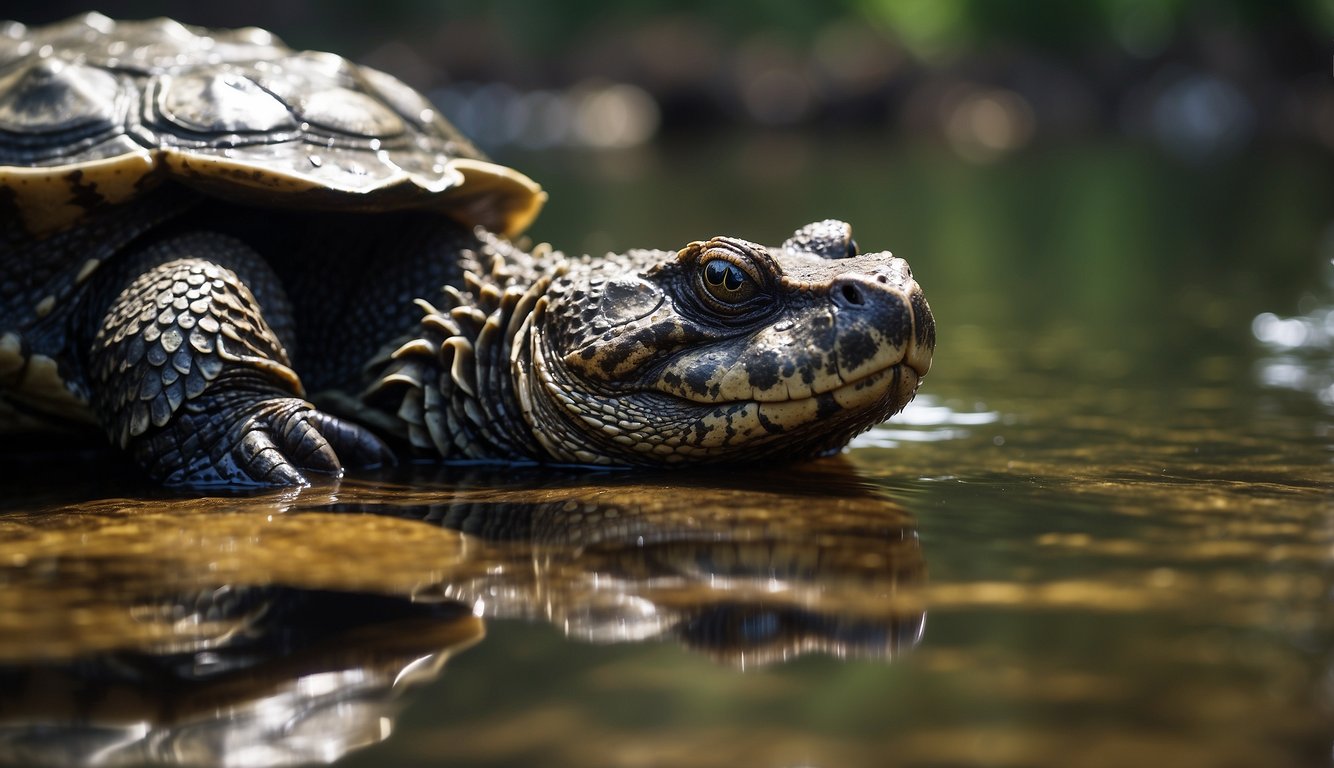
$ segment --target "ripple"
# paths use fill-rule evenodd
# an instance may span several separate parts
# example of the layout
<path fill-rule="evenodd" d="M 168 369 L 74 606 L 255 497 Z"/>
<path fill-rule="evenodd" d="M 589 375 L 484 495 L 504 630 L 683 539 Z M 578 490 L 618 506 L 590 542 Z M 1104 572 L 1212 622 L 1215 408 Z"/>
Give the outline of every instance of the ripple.
<path fill-rule="evenodd" d="M 982 403 L 973 403 L 973 410 L 964 410 L 942 403 L 939 399 L 929 395 L 920 395 L 890 422 L 877 426 L 854 439 L 850 444 L 852 448 L 893 448 L 905 443 L 939 442 L 967 438 L 973 434 L 974 428 L 999 422 L 1003 419 L 999 412 L 986 409 Z"/>
<path fill-rule="evenodd" d="M 1334 255 L 1326 261 L 1325 284 L 1322 296 L 1304 295 L 1300 303 L 1309 307 L 1302 314 L 1291 317 L 1283 317 L 1271 312 L 1260 313 L 1252 320 L 1251 329 L 1253 337 L 1270 352 L 1258 361 L 1257 378 L 1267 388 L 1294 390 L 1311 394 L 1326 408 L 1334 409 L 1334 327 Z M 1326 238 L 1326 251 L 1334 251 L 1334 224 Z"/>

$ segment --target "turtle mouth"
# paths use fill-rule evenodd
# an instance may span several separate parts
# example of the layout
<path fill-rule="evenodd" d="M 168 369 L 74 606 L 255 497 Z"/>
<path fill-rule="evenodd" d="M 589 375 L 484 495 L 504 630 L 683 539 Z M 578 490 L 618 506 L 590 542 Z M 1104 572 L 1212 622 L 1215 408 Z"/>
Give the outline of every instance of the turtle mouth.
<path fill-rule="evenodd" d="M 886 378 L 896 378 L 911 377 L 914 391 L 925 372 L 912 364 L 906 353 L 897 359 L 882 366 L 846 379 L 840 373 L 833 376 L 823 388 L 818 383 L 811 385 L 809 392 L 792 395 L 789 388 L 789 396 L 773 398 L 762 397 L 752 398 L 752 401 L 760 404 L 769 403 L 798 402 L 826 397 L 831 397 L 840 402 L 852 395 L 874 387 Z"/>
<path fill-rule="evenodd" d="M 858 372 L 856 376 L 846 377 L 835 367 L 834 373 L 820 376 L 808 384 L 798 375 L 787 376 L 772 386 L 760 391 L 753 389 L 746 397 L 718 397 L 707 391 L 679 390 L 665 393 L 696 405 L 716 407 L 751 403 L 762 406 L 809 402 L 831 399 L 844 408 L 854 407 L 852 401 L 861 399 L 858 395 L 883 383 L 885 379 L 911 380 L 913 392 L 930 367 L 930 352 L 923 357 L 910 346 L 901 355 L 886 359 L 883 365 Z"/>
<path fill-rule="evenodd" d="M 803 425 L 840 424 L 864 420 L 867 427 L 884 420 L 902 408 L 914 396 L 921 380 L 919 372 L 912 366 L 899 361 L 823 392 L 784 400 L 752 401 L 762 421 L 790 429 Z"/>

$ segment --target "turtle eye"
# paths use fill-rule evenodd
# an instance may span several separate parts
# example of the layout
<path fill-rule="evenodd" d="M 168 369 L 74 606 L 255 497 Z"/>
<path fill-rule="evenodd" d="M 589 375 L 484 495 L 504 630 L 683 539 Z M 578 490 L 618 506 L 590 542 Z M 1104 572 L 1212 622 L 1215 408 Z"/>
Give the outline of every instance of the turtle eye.
<path fill-rule="evenodd" d="M 704 289 L 711 298 L 725 306 L 732 307 L 743 304 L 756 295 L 757 289 L 756 281 L 737 265 L 724 258 L 712 258 L 703 262 L 700 272 Z"/>

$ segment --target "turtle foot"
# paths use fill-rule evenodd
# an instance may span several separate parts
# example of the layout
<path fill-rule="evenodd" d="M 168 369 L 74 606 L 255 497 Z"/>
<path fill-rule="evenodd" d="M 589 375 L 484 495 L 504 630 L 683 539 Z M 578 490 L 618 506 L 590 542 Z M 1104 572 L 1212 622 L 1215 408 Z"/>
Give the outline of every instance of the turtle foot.
<path fill-rule="evenodd" d="M 236 392 L 213 397 L 206 396 L 188 404 L 165 429 L 142 437 L 132 449 L 140 463 L 147 468 L 153 479 L 169 487 L 277 487 L 307 485 L 311 474 L 342 476 L 344 464 L 339 455 L 345 456 L 350 466 L 365 467 L 394 462 L 393 455 L 385 444 L 365 429 L 319 411 L 302 399 L 290 397 L 243 396 Z"/>

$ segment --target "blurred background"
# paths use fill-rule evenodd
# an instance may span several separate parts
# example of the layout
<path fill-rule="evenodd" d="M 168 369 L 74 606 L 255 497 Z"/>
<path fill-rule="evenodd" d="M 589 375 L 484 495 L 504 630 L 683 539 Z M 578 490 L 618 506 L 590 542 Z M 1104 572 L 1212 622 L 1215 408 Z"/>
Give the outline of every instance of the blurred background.
<path fill-rule="evenodd" d="M 1334 147 L 1334 95 L 1329 90 L 1334 5 L 1320 0 L 1093 0 L 1077 3 L 1000 0 L 845 0 L 777 5 L 759 0 L 724 3 L 644 0 L 611 4 L 581 0 L 553 4 L 526 0 L 431 2 L 421 0 L 188 3 L 157 1 L 87 3 L 11 1 L 4 12 L 27 23 L 46 23 L 94 7 L 114 17 L 169 15 L 191 24 L 269 27 L 294 47 L 332 50 L 392 72 L 446 106 L 457 122 L 487 145 L 620 147 L 695 132 L 751 128 L 870 132 L 891 137 L 931 137 L 969 160 L 985 162 L 1033 144 L 1108 134 L 1146 140 L 1187 161 L 1210 160 L 1260 141 L 1296 140 Z"/>

